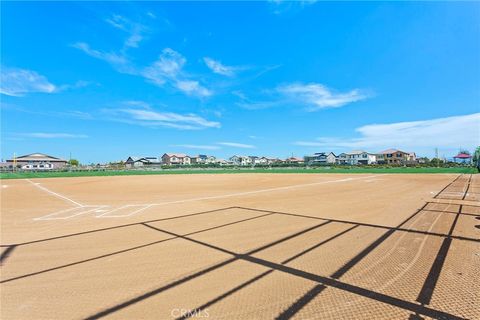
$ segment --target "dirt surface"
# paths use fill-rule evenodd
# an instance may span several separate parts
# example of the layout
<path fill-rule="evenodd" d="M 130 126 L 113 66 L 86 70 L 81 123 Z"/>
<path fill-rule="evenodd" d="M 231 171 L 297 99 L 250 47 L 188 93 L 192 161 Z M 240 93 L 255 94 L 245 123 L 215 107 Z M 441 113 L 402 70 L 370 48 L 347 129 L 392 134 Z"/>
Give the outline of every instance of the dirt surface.
<path fill-rule="evenodd" d="M 183 319 L 187 318 L 242 319 L 480 319 L 480 176 L 451 174 L 399 175 L 293 174 L 285 175 L 265 174 L 205 175 L 90 177 L 1 181 L 1 319 Z"/>

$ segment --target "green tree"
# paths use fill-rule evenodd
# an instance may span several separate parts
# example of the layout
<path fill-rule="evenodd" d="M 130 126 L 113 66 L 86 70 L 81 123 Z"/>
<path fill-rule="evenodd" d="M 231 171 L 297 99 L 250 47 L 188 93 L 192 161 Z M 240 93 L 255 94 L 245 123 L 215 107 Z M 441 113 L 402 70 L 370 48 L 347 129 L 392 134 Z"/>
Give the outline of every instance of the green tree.
<path fill-rule="evenodd" d="M 473 157 L 473 161 L 476 162 L 480 160 L 480 146 L 478 146 L 475 151 Z"/>
<path fill-rule="evenodd" d="M 70 159 L 68 162 L 70 166 L 77 166 L 79 165 L 79 161 L 76 159 Z"/>

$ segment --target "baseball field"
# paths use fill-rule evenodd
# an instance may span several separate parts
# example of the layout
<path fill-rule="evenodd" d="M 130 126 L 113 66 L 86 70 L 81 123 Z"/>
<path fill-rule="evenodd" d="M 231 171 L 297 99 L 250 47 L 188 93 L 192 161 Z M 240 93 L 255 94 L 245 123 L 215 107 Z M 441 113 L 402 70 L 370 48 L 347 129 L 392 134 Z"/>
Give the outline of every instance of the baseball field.
<path fill-rule="evenodd" d="M 196 319 L 480 319 L 480 174 L 257 174 L 240 173 L 233 175 L 204 174 L 14 179 L 1 181 L 1 319 Z"/>

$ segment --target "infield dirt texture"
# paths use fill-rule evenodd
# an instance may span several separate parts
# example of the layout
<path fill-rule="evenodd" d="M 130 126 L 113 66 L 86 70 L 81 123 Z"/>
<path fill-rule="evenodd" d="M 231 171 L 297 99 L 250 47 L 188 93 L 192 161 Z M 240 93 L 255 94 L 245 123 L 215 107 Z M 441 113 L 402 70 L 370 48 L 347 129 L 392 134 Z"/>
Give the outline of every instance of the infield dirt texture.
<path fill-rule="evenodd" d="M 1 180 L 1 319 L 182 319 L 187 318 L 232 319 L 480 319 L 480 176 L 467 174 L 240 174 L 230 175 L 198 174 Z"/>

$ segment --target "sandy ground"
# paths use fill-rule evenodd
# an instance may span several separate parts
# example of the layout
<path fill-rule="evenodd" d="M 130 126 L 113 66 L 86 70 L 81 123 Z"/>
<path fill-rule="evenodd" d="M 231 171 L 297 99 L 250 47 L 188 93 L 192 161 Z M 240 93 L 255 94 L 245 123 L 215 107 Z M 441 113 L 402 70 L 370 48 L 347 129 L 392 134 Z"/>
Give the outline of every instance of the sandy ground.
<path fill-rule="evenodd" d="M 174 319 L 197 318 L 226 319 L 480 319 L 480 175 L 418 174 L 413 175 L 277 174 L 236 174 L 232 175 L 177 175 L 64 178 L 1 181 L 1 319 L 96 319 L 100 318 L 137 319 Z"/>

